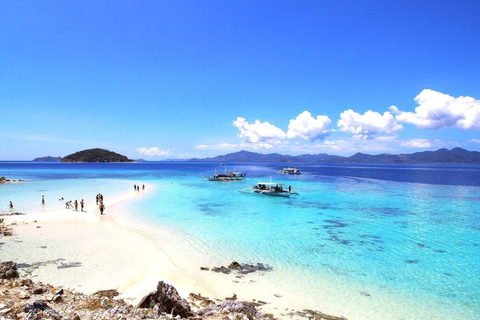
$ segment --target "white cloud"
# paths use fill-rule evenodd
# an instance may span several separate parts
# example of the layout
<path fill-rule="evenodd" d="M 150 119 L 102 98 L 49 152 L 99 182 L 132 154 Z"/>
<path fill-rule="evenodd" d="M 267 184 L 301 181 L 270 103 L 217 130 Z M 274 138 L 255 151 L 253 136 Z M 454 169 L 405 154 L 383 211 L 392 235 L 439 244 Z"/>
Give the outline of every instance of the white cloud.
<path fill-rule="evenodd" d="M 431 147 L 431 143 L 428 140 L 424 139 L 414 139 L 406 141 L 405 141 L 401 143 L 401 146 L 412 148 L 427 148 Z"/>
<path fill-rule="evenodd" d="M 340 120 L 336 123 L 342 132 L 349 132 L 360 138 L 369 139 L 380 133 L 393 133 L 404 128 L 403 126 L 395 121 L 395 119 L 391 113 L 387 111 L 382 116 L 379 112 L 367 111 L 362 115 L 353 111 L 354 110 L 349 109 L 340 114 Z"/>
<path fill-rule="evenodd" d="M 326 116 L 317 116 L 317 119 L 313 118 L 310 112 L 305 111 L 298 115 L 296 119 L 291 119 L 288 127 L 287 136 L 288 138 L 309 140 L 313 142 L 318 139 L 323 141 L 329 134 L 328 126 L 331 124 L 331 120 Z"/>
<path fill-rule="evenodd" d="M 195 149 L 204 150 L 232 150 L 238 147 L 236 144 L 220 143 L 221 144 L 213 145 L 201 145 L 195 146 Z"/>
<path fill-rule="evenodd" d="M 480 139 L 471 139 L 470 142 L 476 143 L 480 144 Z"/>
<path fill-rule="evenodd" d="M 240 131 L 239 137 L 242 138 L 242 144 L 245 145 L 251 146 L 255 148 L 269 149 L 273 148 L 272 144 L 277 144 L 281 143 L 281 140 L 285 138 L 286 134 L 280 129 L 274 126 L 267 122 L 262 123 L 257 119 L 254 124 L 250 124 L 244 119 L 246 118 L 238 117 L 233 123 L 234 126 L 237 127 Z"/>
<path fill-rule="evenodd" d="M 395 119 L 401 122 L 413 124 L 422 129 L 438 129 L 446 127 L 453 127 L 465 130 L 480 130 L 480 100 L 476 100 L 471 97 L 466 97 L 462 96 L 457 98 L 429 89 L 424 89 L 414 100 L 420 105 L 415 108 L 415 112 L 405 112 L 401 111 L 395 106 L 390 106 L 390 111 L 396 115 Z"/>
<path fill-rule="evenodd" d="M 150 156 L 154 156 L 167 157 L 167 158 L 171 156 L 172 154 L 170 150 L 161 150 L 161 149 L 157 147 L 145 148 L 147 147 L 143 147 L 141 148 L 137 148 L 137 150 L 141 155 Z"/>

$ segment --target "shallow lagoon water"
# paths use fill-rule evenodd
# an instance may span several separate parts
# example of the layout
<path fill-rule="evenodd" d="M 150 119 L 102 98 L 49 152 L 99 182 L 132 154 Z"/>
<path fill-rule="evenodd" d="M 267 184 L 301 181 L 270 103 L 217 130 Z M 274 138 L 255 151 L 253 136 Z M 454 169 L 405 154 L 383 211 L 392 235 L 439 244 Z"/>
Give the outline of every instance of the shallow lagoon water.
<path fill-rule="evenodd" d="M 25 211 L 35 210 L 44 192 L 47 199 L 73 196 L 120 193 L 133 188 L 132 181 L 148 181 L 159 186 L 156 196 L 131 204 L 128 211 L 138 218 L 178 230 L 191 238 L 191 253 L 210 266 L 229 263 L 233 260 L 252 263 L 260 262 L 273 267 L 272 277 L 278 286 L 295 289 L 308 300 L 349 304 L 350 310 L 358 306 L 359 313 L 348 319 L 422 319 L 427 317 L 431 319 L 449 319 L 474 319 L 480 312 L 478 297 L 480 290 L 480 165 L 347 165 L 297 164 L 304 174 L 297 176 L 279 175 L 275 172 L 285 164 L 236 164 L 236 171 L 248 172 L 245 182 L 208 182 L 201 177 L 213 174 L 214 163 L 170 162 L 127 164 L 43 164 L 0 162 L 1 175 L 14 179 L 28 179 L 24 182 L 0 186 L 0 212 L 8 211 L 8 201 L 13 197 L 14 203 L 25 203 Z M 271 177 L 293 186 L 300 194 L 287 199 L 245 194 L 237 191 Z"/>

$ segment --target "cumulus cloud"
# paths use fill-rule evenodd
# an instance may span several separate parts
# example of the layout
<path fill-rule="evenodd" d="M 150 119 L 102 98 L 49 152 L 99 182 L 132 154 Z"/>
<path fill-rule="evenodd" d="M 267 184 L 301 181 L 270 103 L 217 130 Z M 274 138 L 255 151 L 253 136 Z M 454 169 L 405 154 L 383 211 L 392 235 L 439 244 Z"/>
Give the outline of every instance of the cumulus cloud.
<path fill-rule="evenodd" d="M 412 148 L 427 148 L 431 147 L 431 143 L 428 140 L 424 139 L 411 139 L 413 140 L 404 141 L 402 144 L 401 142 L 401 146 Z"/>
<path fill-rule="evenodd" d="M 349 109 L 340 114 L 340 120 L 336 123 L 340 130 L 340 131 L 352 133 L 357 137 L 366 139 L 370 139 L 377 134 L 382 133 L 393 133 L 404 128 L 402 125 L 396 122 L 394 116 L 388 111 L 382 115 L 378 112 L 368 111 L 362 115 L 353 111 L 354 110 Z"/>
<path fill-rule="evenodd" d="M 331 124 L 331 120 L 326 116 L 317 116 L 317 118 L 312 117 L 311 112 L 305 111 L 298 115 L 296 119 L 291 119 L 288 126 L 287 137 L 293 139 L 301 139 L 313 141 L 318 140 L 324 140 L 329 134 L 328 126 Z"/>
<path fill-rule="evenodd" d="M 238 147 L 237 146 L 236 144 L 221 143 L 220 144 L 214 145 L 201 145 L 195 146 L 195 149 L 204 150 L 232 150 Z"/>
<path fill-rule="evenodd" d="M 414 100 L 420 105 L 415 108 L 415 112 L 405 112 L 401 111 L 395 106 L 390 106 L 390 111 L 396 115 L 395 119 L 400 122 L 413 124 L 422 129 L 438 129 L 446 127 L 453 127 L 465 130 L 480 130 L 480 101 L 468 96 L 461 96 L 457 98 L 429 89 L 424 89 Z"/>
<path fill-rule="evenodd" d="M 233 122 L 233 126 L 237 127 L 240 131 L 239 137 L 241 138 L 244 145 L 248 145 L 257 148 L 269 149 L 273 148 L 273 144 L 279 144 L 286 136 L 285 132 L 267 122 L 262 123 L 258 120 L 255 121 L 255 123 L 251 124 L 248 123 L 245 118 L 239 117 Z"/>
<path fill-rule="evenodd" d="M 152 156 L 169 157 L 172 155 L 170 150 L 161 150 L 160 148 L 156 147 L 151 147 L 149 148 L 143 147 L 139 148 L 137 148 L 137 150 L 141 155 L 148 156 Z"/>

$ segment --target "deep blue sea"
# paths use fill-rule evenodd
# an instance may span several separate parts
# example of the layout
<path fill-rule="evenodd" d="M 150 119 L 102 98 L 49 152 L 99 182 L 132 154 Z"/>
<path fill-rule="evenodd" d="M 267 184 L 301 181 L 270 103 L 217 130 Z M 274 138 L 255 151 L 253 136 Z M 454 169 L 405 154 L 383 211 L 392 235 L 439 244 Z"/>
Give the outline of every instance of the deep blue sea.
<path fill-rule="evenodd" d="M 47 207 L 57 205 L 60 197 L 71 198 L 122 193 L 133 188 L 133 182 L 155 184 L 159 192 L 144 201 L 134 203 L 131 208 L 141 219 L 179 230 L 200 242 L 203 251 L 227 264 L 233 260 L 252 263 L 261 262 L 273 267 L 279 285 L 298 288 L 299 294 L 321 302 L 348 306 L 349 310 L 359 310 L 348 319 L 480 319 L 480 164 L 400 164 L 246 163 L 226 164 L 226 168 L 248 173 L 245 182 L 210 182 L 202 178 L 224 169 L 216 162 L 157 162 L 114 164 L 87 164 L 12 162 L 0 162 L 0 176 L 28 181 L 21 183 L 0 185 L 0 214 L 9 212 L 9 201 L 13 201 L 16 210 L 23 212 L 39 210 L 41 195 L 45 195 Z M 287 199 L 237 192 L 241 189 L 269 179 L 291 185 L 300 194 Z M 288 165 L 298 167 L 303 173 L 295 176 L 279 175 L 276 171 Z"/>

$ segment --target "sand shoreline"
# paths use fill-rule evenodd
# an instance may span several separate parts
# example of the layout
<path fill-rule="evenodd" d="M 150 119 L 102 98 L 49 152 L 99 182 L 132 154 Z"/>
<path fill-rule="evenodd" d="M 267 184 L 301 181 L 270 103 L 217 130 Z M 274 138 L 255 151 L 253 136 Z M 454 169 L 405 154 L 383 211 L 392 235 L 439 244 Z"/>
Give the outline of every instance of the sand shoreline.
<path fill-rule="evenodd" d="M 106 210 L 104 215 L 100 215 L 100 211 L 94 201 L 86 202 L 85 207 L 85 212 L 57 208 L 41 212 L 36 212 L 18 215 L 4 215 L 5 225 L 14 225 L 14 237 L 22 242 L 25 251 L 37 251 L 38 261 L 44 261 L 46 257 L 58 257 L 46 261 L 72 261 L 82 265 L 78 268 L 68 268 L 64 271 L 52 270 L 47 265 L 45 272 L 39 271 L 38 277 L 43 281 L 65 286 L 88 293 L 107 288 L 118 289 L 126 298 L 134 300 L 140 299 L 155 288 L 158 281 L 162 279 L 169 281 L 168 276 L 179 271 L 161 250 L 148 237 L 137 229 L 131 228 L 118 222 L 119 215 L 118 206 L 142 196 L 148 196 L 152 191 L 141 190 L 118 195 L 105 201 Z M 110 273 L 114 273 L 116 279 L 106 276 Z M 53 274 L 50 280 L 49 272 Z M 76 277 L 76 281 L 69 280 Z"/>
<path fill-rule="evenodd" d="M 317 304 L 312 301 L 291 301 L 292 297 L 296 296 L 296 292 L 281 292 L 275 289 L 275 280 L 264 274 L 257 272 L 241 277 L 235 273 L 227 275 L 208 271 L 200 271 L 201 266 L 212 268 L 219 265 L 199 265 L 199 258 L 209 254 L 200 249 L 192 256 L 186 256 L 182 250 L 198 244 L 188 235 L 179 230 L 174 230 L 158 225 L 153 225 L 136 217 L 136 202 L 154 195 L 162 186 L 154 184 L 146 184 L 146 190 L 124 192 L 105 199 L 105 215 L 101 215 L 95 201 L 86 202 L 84 212 L 64 208 L 64 204 L 46 210 L 19 215 L 5 215 L 6 225 L 14 224 L 14 241 L 22 242 L 14 246 L 20 251 L 10 250 L 0 255 L 4 261 L 11 260 L 24 264 L 36 264 L 37 268 L 32 273 L 37 276 L 33 280 L 60 286 L 88 294 L 101 290 L 115 289 L 120 292 L 122 298 L 135 304 L 150 292 L 155 291 L 158 281 L 162 280 L 175 286 L 182 297 L 188 297 L 190 293 L 200 294 L 205 297 L 222 301 L 229 297 L 235 296 L 242 301 L 260 301 L 266 304 L 258 309 L 264 313 L 274 314 L 278 318 L 302 318 L 291 314 L 294 310 L 285 307 L 291 302 L 301 311 Z M 335 314 L 335 306 L 329 306 L 330 310 L 320 311 Z M 221 264 L 227 265 L 232 261 L 222 261 Z"/>
<path fill-rule="evenodd" d="M 3 260 L 13 260 L 20 263 L 33 265 L 34 280 L 61 286 L 88 294 L 105 289 L 116 289 L 121 293 L 123 298 L 134 304 L 156 288 L 158 281 L 162 280 L 175 286 L 182 297 L 187 297 L 191 292 L 215 299 L 222 300 L 235 294 L 239 294 L 239 299 L 252 300 L 252 294 L 239 293 L 230 285 L 225 286 L 225 278 L 216 274 L 186 265 L 189 261 L 174 261 L 168 254 L 172 249 L 164 250 L 165 246 L 173 246 L 154 238 L 151 230 L 133 217 L 122 212 L 129 204 L 154 194 L 158 186 L 146 184 L 146 190 L 131 191 L 105 199 L 105 215 L 101 215 L 94 201 L 85 202 L 85 212 L 62 208 L 60 205 L 42 212 L 35 212 L 18 215 L 7 215 L 3 217 L 7 226 L 13 225 L 13 240 L 20 243 L 18 252 L 11 253 Z M 224 283 L 220 286 L 216 286 L 220 282 Z"/>

